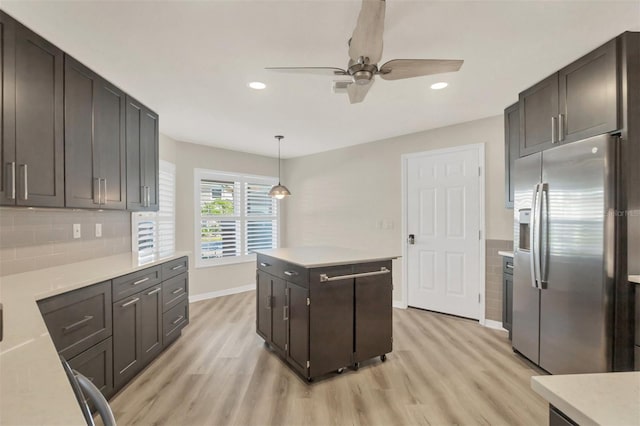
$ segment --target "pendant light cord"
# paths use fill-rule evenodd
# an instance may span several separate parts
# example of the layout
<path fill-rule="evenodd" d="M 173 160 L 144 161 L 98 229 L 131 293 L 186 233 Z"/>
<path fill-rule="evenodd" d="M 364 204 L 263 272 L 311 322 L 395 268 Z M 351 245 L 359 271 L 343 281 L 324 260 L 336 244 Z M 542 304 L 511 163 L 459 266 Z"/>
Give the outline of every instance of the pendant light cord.
<path fill-rule="evenodd" d="M 279 177 L 278 185 L 282 184 L 281 183 L 281 138 L 279 138 L 278 143 L 278 179 Z"/>

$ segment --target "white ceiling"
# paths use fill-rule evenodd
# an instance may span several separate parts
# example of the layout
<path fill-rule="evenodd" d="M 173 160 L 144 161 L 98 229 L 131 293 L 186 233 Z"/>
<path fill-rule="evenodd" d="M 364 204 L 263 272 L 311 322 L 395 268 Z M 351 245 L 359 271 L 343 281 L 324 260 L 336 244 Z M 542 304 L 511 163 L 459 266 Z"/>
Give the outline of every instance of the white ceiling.
<path fill-rule="evenodd" d="M 345 68 L 348 58 L 346 44 L 353 30 L 360 7 L 359 0 L 341 1 L 164 1 L 160 2 L 18 1 L 1 0 L 3 9 L 161 114 L 160 131 L 175 139 L 271 156 L 278 155 L 274 134 L 285 134 L 282 146 L 285 159 L 500 114 L 505 107 L 517 99 L 517 93 L 625 30 L 640 30 L 640 1 L 435 1 L 387 0 L 383 62 L 397 58 L 465 59 L 464 65 L 458 73 L 396 81 L 377 80 L 363 104 L 350 105 L 345 94 L 332 94 L 330 77 L 310 75 L 289 75 L 264 71 L 264 66 L 332 66 Z M 245 84 L 256 80 L 267 83 L 267 90 L 251 91 Z M 436 81 L 449 81 L 449 88 L 435 92 L 428 87 Z"/>

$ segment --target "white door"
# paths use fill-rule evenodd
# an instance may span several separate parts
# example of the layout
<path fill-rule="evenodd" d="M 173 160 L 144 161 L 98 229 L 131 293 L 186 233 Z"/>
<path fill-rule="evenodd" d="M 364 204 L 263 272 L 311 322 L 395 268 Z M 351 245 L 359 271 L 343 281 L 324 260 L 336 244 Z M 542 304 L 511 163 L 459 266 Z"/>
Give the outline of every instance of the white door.
<path fill-rule="evenodd" d="M 473 145 L 465 147 L 427 152 L 422 155 L 408 157 L 406 165 L 407 239 L 408 305 L 421 308 L 480 320 L 480 284 L 483 280 L 480 260 L 482 239 L 480 233 L 483 219 L 481 193 L 481 172 L 480 165 L 482 146 Z M 409 240 L 413 234 L 413 245 Z"/>

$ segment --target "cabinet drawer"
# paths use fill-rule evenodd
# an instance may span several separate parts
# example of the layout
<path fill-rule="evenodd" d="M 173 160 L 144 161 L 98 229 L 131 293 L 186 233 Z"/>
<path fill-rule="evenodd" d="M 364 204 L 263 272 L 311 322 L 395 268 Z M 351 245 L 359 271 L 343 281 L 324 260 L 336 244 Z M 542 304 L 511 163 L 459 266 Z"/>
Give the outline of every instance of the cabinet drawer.
<path fill-rule="evenodd" d="M 302 286 L 308 289 L 308 269 L 301 266 L 286 262 L 269 256 L 258 254 L 257 259 L 257 269 L 276 277 Z"/>
<path fill-rule="evenodd" d="M 166 346 L 174 340 L 180 335 L 181 329 L 187 325 L 189 321 L 189 311 L 188 300 L 185 299 L 173 308 L 163 314 L 163 346 Z"/>
<path fill-rule="evenodd" d="M 162 294 L 163 312 L 165 312 L 178 304 L 188 298 L 188 273 L 183 273 L 179 275 L 163 282 L 162 285 Z"/>
<path fill-rule="evenodd" d="M 115 302 L 155 285 L 161 282 L 160 266 L 149 268 L 134 273 L 119 277 L 113 280 L 113 301 Z"/>
<path fill-rule="evenodd" d="M 640 283 L 635 288 L 635 344 L 640 346 Z M 637 366 L 640 368 L 640 365 Z"/>
<path fill-rule="evenodd" d="M 39 306 L 50 334 L 58 353 L 66 359 L 70 359 L 92 346 L 112 335 L 111 286 L 111 281 L 101 283 L 40 301 Z"/>
<path fill-rule="evenodd" d="M 71 368 L 79 372 L 91 380 L 107 399 L 113 394 L 113 386 L 112 337 L 109 338 L 95 345 L 78 355 L 68 361 Z"/>
<path fill-rule="evenodd" d="M 182 257 L 162 264 L 162 279 L 166 280 L 182 273 L 188 271 L 188 257 Z"/>
<path fill-rule="evenodd" d="M 504 274 L 513 275 L 513 269 L 514 263 L 513 258 L 509 257 L 503 257 L 503 272 Z"/>

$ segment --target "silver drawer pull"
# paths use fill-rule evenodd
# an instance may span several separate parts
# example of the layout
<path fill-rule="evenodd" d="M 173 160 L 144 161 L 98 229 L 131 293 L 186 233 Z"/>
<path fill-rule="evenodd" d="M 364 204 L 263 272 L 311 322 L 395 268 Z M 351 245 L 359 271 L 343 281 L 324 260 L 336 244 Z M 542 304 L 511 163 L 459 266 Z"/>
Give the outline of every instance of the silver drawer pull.
<path fill-rule="evenodd" d="M 514 266 L 511 264 L 506 264 L 506 268 L 510 269 L 514 269 Z"/>
<path fill-rule="evenodd" d="M 171 294 L 175 294 L 173 295 L 180 293 L 184 291 L 184 289 L 182 288 L 176 288 L 178 289 L 173 290 Z"/>
<path fill-rule="evenodd" d="M 184 316 L 181 315 L 178 317 L 173 321 L 172 320 L 172 325 L 176 325 L 177 324 L 184 319 Z"/>
<path fill-rule="evenodd" d="M 180 269 L 184 267 L 184 265 L 178 265 L 173 267 L 170 269 L 173 271 Z"/>
<path fill-rule="evenodd" d="M 83 319 L 76 322 L 63 328 L 63 333 L 67 333 L 72 331 L 80 327 L 88 325 L 89 321 L 90 321 L 95 317 L 91 316 L 85 316 Z"/>
<path fill-rule="evenodd" d="M 289 319 L 289 308 L 288 306 L 284 306 L 283 309 L 283 321 L 288 321 Z"/>
<path fill-rule="evenodd" d="M 11 162 L 7 164 L 10 166 L 10 173 L 8 170 L 8 176 L 10 179 L 11 183 L 10 188 L 11 188 L 9 197 L 7 198 L 14 200 L 16 199 L 16 164 L 15 162 Z"/>
<path fill-rule="evenodd" d="M 132 283 L 133 286 L 138 285 L 147 281 L 151 278 L 148 277 L 145 277 L 145 278 L 138 280 Z"/>
<path fill-rule="evenodd" d="M 387 267 L 381 267 L 380 271 L 367 272 L 363 273 L 351 274 L 338 276 L 330 277 L 326 274 L 320 274 L 320 282 L 327 282 L 346 279 L 365 277 L 386 274 L 391 272 Z"/>
<path fill-rule="evenodd" d="M 140 299 L 138 298 L 136 298 L 132 300 L 121 305 L 122 308 L 126 307 L 135 303 L 139 301 Z"/>
<path fill-rule="evenodd" d="M 23 172 L 23 200 L 28 200 L 28 165 L 26 164 L 22 164 Z"/>
<path fill-rule="evenodd" d="M 153 290 L 146 294 L 148 296 L 152 295 L 161 291 L 160 287 Z"/>
<path fill-rule="evenodd" d="M 298 272 L 294 271 L 284 271 L 284 274 L 291 277 L 291 276 L 295 276 L 299 275 Z"/>
<path fill-rule="evenodd" d="M 264 267 L 268 267 L 272 265 L 269 264 L 264 262 L 260 262 L 260 266 Z"/>

